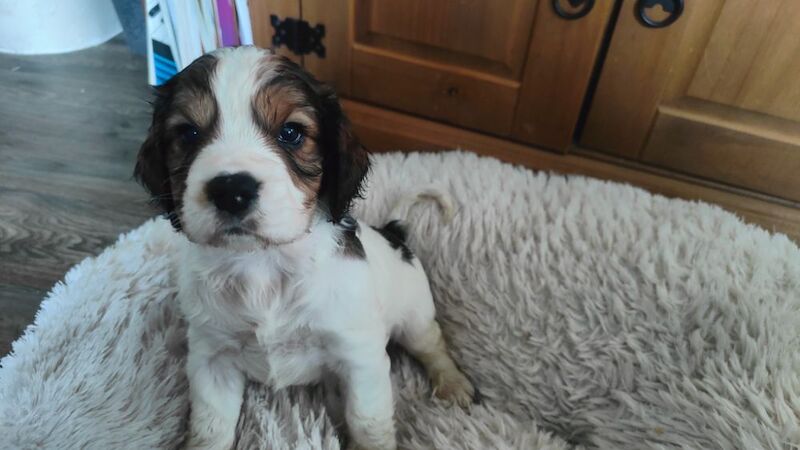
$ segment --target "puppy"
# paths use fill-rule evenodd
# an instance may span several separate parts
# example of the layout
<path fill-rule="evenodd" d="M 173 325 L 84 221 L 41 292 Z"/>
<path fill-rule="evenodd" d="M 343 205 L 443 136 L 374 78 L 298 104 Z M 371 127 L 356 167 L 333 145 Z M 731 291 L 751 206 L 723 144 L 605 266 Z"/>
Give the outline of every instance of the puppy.
<path fill-rule="evenodd" d="M 389 338 L 400 344 L 424 365 L 437 396 L 465 407 L 470 404 L 475 391 L 448 354 L 437 322 L 428 280 L 421 265 L 404 244 L 404 232 L 395 222 L 376 230 L 347 216 L 351 201 L 358 196 L 370 163 L 366 152 L 355 137 L 333 91 L 292 62 L 259 48 L 223 49 L 200 58 L 157 90 L 151 128 L 138 156 L 135 174 L 176 228 L 186 236 L 178 270 L 179 302 L 188 324 L 189 351 L 186 368 L 190 387 L 191 414 L 187 439 L 189 448 L 227 449 L 233 446 L 246 378 L 277 388 L 336 380 L 345 403 L 344 414 L 352 448 L 391 449 L 396 447 L 389 359 L 385 350 Z"/>

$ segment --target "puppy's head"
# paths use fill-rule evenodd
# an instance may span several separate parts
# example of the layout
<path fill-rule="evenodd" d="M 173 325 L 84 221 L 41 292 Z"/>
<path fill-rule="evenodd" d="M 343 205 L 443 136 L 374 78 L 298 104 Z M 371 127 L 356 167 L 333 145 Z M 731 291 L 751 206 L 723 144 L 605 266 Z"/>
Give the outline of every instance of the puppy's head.
<path fill-rule="evenodd" d="M 315 213 L 320 212 L 336 222 L 347 212 L 352 200 L 358 195 L 369 165 L 367 153 L 356 139 L 333 91 L 289 60 L 253 47 L 221 50 L 201 57 L 157 90 L 152 123 L 148 136 L 139 153 L 135 175 L 150 192 L 158 205 L 167 213 L 176 229 L 181 230 L 194 242 L 217 246 L 251 246 L 278 245 L 294 241 L 307 232 Z"/>

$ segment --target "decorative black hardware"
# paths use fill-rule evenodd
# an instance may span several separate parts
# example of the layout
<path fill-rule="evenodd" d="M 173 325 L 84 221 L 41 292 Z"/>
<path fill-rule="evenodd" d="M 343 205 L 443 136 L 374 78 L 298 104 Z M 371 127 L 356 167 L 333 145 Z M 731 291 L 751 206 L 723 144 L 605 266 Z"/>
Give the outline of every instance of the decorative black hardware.
<path fill-rule="evenodd" d="M 638 0 L 635 9 L 635 14 L 642 24 L 648 27 L 655 28 L 663 28 L 668 26 L 675 22 L 681 15 L 684 9 L 684 0 Z M 647 10 L 659 4 L 665 12 L 669 13 L 669 16 L 660 21 L 655 20 L 648 16 Z"/>
<path fill-rule="evenodd" d="M 565 19 L 570 20 L 575 20 L 586 16 L 593 8 L 595 0 L 552 0 L 553 7 L 556 14 Z M 562 1 L 566 1 L 573 9 L 575 8 L 582 7 L 570 13 L 569 11 L 562 6 Z"/>
<path fill-rule="evenodd" d="M 314 53 L 321 58 L 325 57 L 325 49 L 322 40 L 325 35 L 325 26 L 321 23 L 312 28 L 308 22 L 288 17 L 281 21 L 277 15 L 271 15 L 270 18 L 274 31 L 272 42 L 275 47 L 279 47 L 283 44 L 296 55 L 305 55 Z"/>

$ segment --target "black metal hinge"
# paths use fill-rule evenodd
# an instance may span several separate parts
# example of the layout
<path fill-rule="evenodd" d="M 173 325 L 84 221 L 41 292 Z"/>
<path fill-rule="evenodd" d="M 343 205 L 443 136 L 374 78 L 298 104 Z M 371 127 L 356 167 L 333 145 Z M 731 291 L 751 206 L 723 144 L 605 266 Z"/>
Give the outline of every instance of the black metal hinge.
<path fill-rule="evenodd" d="M 305 55 L 313 53 L 321 58 L 325 58 L 325 48 L 322 41 L 325 35 L 325 26 L 321 23 L 312 28 L 308 22 L 301 20 L 288 17 L 281 21 L 277 15 L 270 16 L 272 26 L 274 30 L 272 41 L 273 46 L 278 47 L 284 45 L 296 55 Z"/>

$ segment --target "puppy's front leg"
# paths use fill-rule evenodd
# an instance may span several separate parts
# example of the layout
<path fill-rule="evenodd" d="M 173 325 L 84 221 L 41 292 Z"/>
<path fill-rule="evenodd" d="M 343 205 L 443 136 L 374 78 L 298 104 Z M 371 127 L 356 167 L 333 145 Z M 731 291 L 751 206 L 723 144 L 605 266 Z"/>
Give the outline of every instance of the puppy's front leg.
<path fill-rule="evenodd" d="M 392 388 L 390 374 L 390 359 L 382 347 L 379 352 L 375 352 L 372 357 L 365 357 L 349 362 L 346 370 L 344 383 L 346 394 L 346 408 L 345 415 L 350 437 L 350 449 L 391 450 L 396 449 L 396 442 L 393 416 L 394 410 Z"/>
<path fill-rule="evenodd" d="M 235 440 L 235 432 L 243 399 L 245 377 L 233 364 L 230 357 L 220 354 L 209 354 L 205 349 L 192 351 L 191 344 L 187 362 L 187 372 L 190 390 L 190 405 L 191 409 L 187 449 L 231 449 Z"/>

